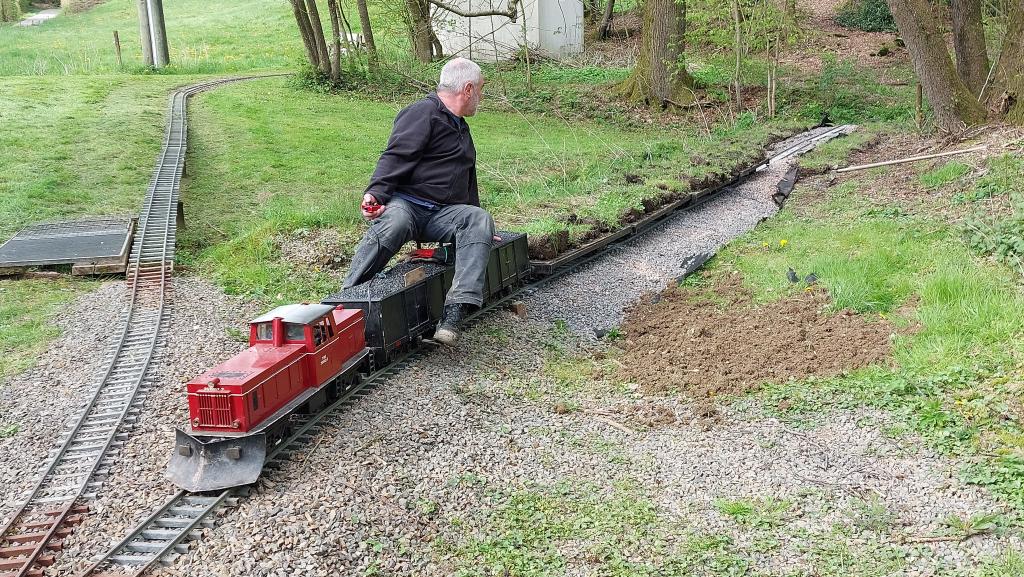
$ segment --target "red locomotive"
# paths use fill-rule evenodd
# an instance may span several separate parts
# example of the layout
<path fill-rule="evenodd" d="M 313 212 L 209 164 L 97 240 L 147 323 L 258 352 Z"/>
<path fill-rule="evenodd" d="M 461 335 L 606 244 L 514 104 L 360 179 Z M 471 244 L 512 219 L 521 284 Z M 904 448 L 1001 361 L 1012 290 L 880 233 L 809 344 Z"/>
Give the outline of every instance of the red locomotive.
<path fill-rule="evenodd" d="M 168 476 L 175 484 L 189 491 L 210 491 L 254 482 L 262 471 L 267 449 L 287 434 L 288 416 L 294 413 L 316 412 L 356 384 L 368 358 L 363 310 L 320 304 L 293 304 L 279 307 L 250 322 L 249 348 L 234 357 L 191 380 L 187 385 L 191 432 L 177 430 L 175 451 L 168 466 Z"/>

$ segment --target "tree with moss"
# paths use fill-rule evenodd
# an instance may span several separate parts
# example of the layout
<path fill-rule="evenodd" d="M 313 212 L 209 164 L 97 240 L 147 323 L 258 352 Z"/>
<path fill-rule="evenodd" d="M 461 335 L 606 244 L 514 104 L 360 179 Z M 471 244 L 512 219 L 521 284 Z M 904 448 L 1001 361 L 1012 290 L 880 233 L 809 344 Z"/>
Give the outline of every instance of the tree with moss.
<path fill-rule="evenodd" d="M 939 23 L 932 6 L 927 0 L 888 0 L 888 4 L 900 33 L 908 48 L 915 71 L 933 111 L 936 124 L 941 130 L 953 133 L 962 132 L 965 127 L 983 123 L 988 115 L 972 92 L 960 77 L 950 57 L 945 39 L 940 32 Z"/>
<path fill-rule="evenodd" d="M 975 0 L 952 0 L 955 64 L 950 58 L 948 48 L 932 6 L 927 0 L 887 0 L 901 36 L 906 44 L 924 93 L 932 108 L 937 126 L 942 130 L 957 133 L 968 127 L 999 118 L 1018 125 L 1024 124 L 1024 3 L 1016 1 L 1008 6 L 1005 32 L 998 57 L 994 66 L 989 66 L 983 30 L 981 5 Z"/>
<path fill-rule="evenodd" d="M 0 22 L 15 22 L 19 20 L 21 16 L 19 2 L 18 0 L 0 0 Z"/>
<path fill-rule="evenodd" d="M 1009 122 L 1018 125 L 1024 125 L 1024 4 L 1018 2 L 1010 8 L 1006 30 L 999 57 L 992 71 L 990 85 L 986 85 L 982 93 L 982 98 L 989 103 L 990 110 L 995 114 L 1002 116 Z"/>
<path fill-rule="evenodd" d="M 694 89 L 695 82 L 686 69 L 683 57 L 686 13 L 685 0 L 645 0 L 643 7 L 643 21 L 640 51 L 633 73 L 618 87 L 619 93 L 630 102 L 664 109 L 670 106 L 687 106 L 695 101 Z"/>

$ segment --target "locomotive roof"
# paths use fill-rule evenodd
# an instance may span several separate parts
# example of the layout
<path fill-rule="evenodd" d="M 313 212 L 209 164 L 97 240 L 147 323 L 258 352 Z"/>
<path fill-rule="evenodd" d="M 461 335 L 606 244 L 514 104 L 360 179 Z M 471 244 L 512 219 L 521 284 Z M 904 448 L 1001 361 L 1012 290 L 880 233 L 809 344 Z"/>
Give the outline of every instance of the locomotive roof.
<path fill-rule="evenodd" d="M 302 324 L 309 324 L 321 318 L 335 308 L 333 305 L 327 305 L 316 303 L 305 303 L 301 304 L 292 304 L 280 306 L 249 322 L 256 323 L 272 321 L 274 318 L 281 317 L 284 322 Z"/>

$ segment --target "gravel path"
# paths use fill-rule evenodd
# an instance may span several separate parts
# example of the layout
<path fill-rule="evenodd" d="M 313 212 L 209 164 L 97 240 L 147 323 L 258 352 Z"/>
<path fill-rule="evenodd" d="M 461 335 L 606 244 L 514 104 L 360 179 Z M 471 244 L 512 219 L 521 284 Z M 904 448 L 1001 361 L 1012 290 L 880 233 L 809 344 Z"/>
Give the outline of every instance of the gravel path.
<path fill-rule="evenodd" d="M 474 563 L 437 548 L 439 539 L 457 543 L 489 533 L 489 515 L 509 491 L 591 483 L 600 491 L 611 491 L 619 481 L 634 481 L 652 501 L 665 524 L 680 524 L 700 533 L 726 535 L 741 549 L 757 537 L 719 511 L 717 502 L 738 499 L 780 499 L 789 503 L 780 526 L 767 531 L 781 542 L 777 550 L 751 558 L 760 571 L 809 571 L 820 564 L 808 550 L 848 539 L 833 534 L 834 525 L 851 525 L 861 503 L 877 492 L 885 509 L 894 515 L 892 534 L 876 536 L 865 530 L 849 538 L 852 550 L 879 541 L 906 558 L 912 575 L 930 575 L 935 567 L 970 566 L 1022 541 L 1015 536 L 978 537 L 967 542 L 908 547 L 894 545 L 898 535 L 933 535 L 947 516 L 999 510 L 980 490 L 958 483 L 953 462 L 926 452 L 909 453 L 880 434 L 886 424 L 884 417 L 865 412 L 828 417 L 820 426 L 796 432 L 774 421 L 728 412 L 711 420 L 683 401 L 619 393 L 602 387 L 569 390 L 543 366 L 552 348 L 565 347 L 567 355 L 591 344 L 551 330 L 549 323 L 518 319 L 502 311 L 477 328 L 456 349 L 435 351 L 416 367 L 397 376 L 348 411 L 330 418 L 330 428 L 281 469 L 273 473 L 188 555 L 160 575 L 195 576 L 380 574 L 385 575 L 449 575 Z M 573 574 L 593 574 L 585 543 L 561 549 Z M 671 415 L 674 422 L 646 428 L 630 415 Z M 555 405 L 569 396 L 582 409 L 562 415 Z M 628 435 L 611 423 L 624 422 L 638 432 Z M 828 454 L 828 469 L 821 469 L 823 447 Z"/>

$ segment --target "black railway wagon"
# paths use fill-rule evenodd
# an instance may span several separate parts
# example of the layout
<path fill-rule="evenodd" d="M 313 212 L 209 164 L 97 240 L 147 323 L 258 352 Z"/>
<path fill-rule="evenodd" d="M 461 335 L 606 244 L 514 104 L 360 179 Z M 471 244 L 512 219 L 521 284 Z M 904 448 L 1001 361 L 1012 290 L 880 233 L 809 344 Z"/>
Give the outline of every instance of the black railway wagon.
<path fill-rule="evenodd" d="M 374 363 L 379 368 L 411 346 L 422 336 L 434 330 L 442 315 L 444 299 L 453 281 L 455 267 L 429 263 L 400 263 L 369 281 L 331 295 L 323 300 L 324 304 L 363 309 L 366 321 L 366 344 L 371 350 Z M 507 294 L 524 283 L 531 273 L 528 255 L 527 238 L 525 234 L 501 231 L 497 235 L 502 239 L 493 246 L 488 265 L 485 284 L 485 299 L 490 301 Z"/>

